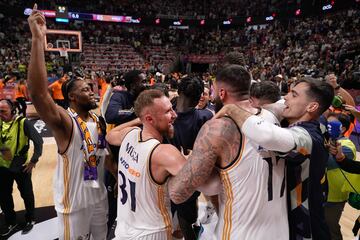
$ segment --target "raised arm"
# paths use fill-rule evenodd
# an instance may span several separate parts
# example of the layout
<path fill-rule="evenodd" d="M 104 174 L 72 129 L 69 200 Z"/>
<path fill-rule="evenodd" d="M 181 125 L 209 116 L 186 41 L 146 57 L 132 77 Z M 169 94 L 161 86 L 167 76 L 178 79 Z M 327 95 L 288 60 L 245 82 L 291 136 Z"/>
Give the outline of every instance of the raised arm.
<path fill-rule="evenodd" d="M 59 149 L 60 151 L 65 148 L 70 138 L 72 125 L 70 117 L 66 112 L 66 111 L 57 106 L 53 101 L 48 91 L 47 76 L 45 64 L 44 48 L 46 31 L 46 23 L 44 15 L 39 11 L 37 9 L 37 5 L 35 4 L 32 13 L 28 19 L 28 21 L 32 35 L 32 42 L 31 53 L 28 76 L 28 86 L 30 95 L 33 103 L 42 120 L 51 128 L 58 143 L 65 142 L 64 144 L 60 144 Z"/>
<path fill-rule="evenodd" d="M 345 104 L 343 105 L 346 110 L 351 112 L 353 115 L 357 120 L 358 121 L 360 121 L 360 111 L 355 108 L 354 106 Z"/>

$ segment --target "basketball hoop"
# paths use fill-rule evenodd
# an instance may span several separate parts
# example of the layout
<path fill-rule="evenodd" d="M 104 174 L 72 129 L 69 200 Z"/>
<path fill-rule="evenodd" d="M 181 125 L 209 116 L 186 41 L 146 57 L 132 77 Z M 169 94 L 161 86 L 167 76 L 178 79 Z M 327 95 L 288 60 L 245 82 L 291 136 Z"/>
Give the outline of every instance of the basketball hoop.
<path fill-rule="evenodd" d="M 64 47 L 59 50 L 60 56 L 60 57 L 64 57 L 64 58 L 68 59 L 68 55 L 67 48 Z"/>

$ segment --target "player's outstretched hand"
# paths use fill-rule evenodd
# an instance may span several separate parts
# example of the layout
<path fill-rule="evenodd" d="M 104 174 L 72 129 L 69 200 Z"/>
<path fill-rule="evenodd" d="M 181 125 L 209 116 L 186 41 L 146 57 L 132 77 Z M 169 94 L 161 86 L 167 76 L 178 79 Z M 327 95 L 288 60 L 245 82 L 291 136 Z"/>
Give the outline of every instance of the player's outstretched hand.
<path fill-rule="evenodd" d="M 33 39 L 44 39 L 44 38 L 46 34 L 46 22 L 45 17 L 43 13 L 37 9 L 37 4 L 35 3 L 31 14 L 28 19 L 28 21 L 32 35 Z"/>

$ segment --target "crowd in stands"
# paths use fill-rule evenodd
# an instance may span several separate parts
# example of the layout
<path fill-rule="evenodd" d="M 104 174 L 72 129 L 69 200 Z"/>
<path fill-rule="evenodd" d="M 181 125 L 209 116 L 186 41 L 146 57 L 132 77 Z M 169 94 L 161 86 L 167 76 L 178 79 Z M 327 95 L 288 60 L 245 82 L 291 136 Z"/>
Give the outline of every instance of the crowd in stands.
<path fill-rule="evenodd" d="M 191 28 L 187 30 L 165 29 L 167 28 L 133 25 L 123 25 L 99 22 L 72 22 L 67 25 L 58 25 L 50 19 L 47 24 L 49 29 L 64 29 L 77 30 L 82 32 L 84 46 L 84 52 L 80 55 L 81 65 L 89 70 L 117 72 L 125 72 L 132 69 L 150 70 L 154 72 L 158 71 L 168 73 L 171 69 L 171 65 L 177 61 L 182 61 L 182 67 L 189 63 L 205 63 L 214 64 L 221 60 L 224 53 L 235 50 L 244 54 L 246 63 L 250 68 L 254 78 L 262 80 L 271 79 L 280 74 L 287 80 L 300 74 L 322 76 L 329 71 L 334 71 L 339 77 L 340 83 L 347 88 L 351 88 L 360 84 L 357 82 L 359 78 L 360 30 L 358 26 L 360 18 L 360 11 L 353 9 L 332 14 L 322 18 L 291 19 L 285 22 L 275 21 L 267 25 L 248 26 L 244 28 L 222 29 Z M 25 74 L 29 58 L 30 43 L 25 36 L 29 33 L 25 18 L 3 18 L 0 22 L 0 70 L 2 77 L 11 72 L 19 72 Z M 48 53 L 48 72 L 56 72 L 64 62 L 56 53 Z M 102 57 L 105 61 L 100 63 Z"/>
<path fill-rule="evenodd" d="M 108 124 L 122 124 L 136 117 L 132 109 L 135 100 L 144 89 L 152 87 L 164 90 L 169 87 L 177 114 L 182 114 L 182 108 L 186 110 L 195 108 L 207 111 L 209 120 L 219 108 L 215 101 L 212 81 L 216 72 L 221 72 L 216 76 L 218 87 L 222 84 L 225 98 L 220 100 L 226 105 L 238 99 L 231 99 L 234 92 L 241 93 L 240 99 L 247 98 L 248 88 L 240 81 L 223 81 L 221 73 L 225 75 L 233 70 L 232 76 L 240 76 L 245 73 L 248 85 L 253 84 L 250 90 L 250 101 L 259 105 L 268 88 L 276 93 L 273 103 L 288 93 L 292 82 L 300 80 L 300 76 L 308 75 L 315 78 L 322 77 L 323 83 L 314 78 L 305 82 L 298 81 L 297 89 L 303 91 L 302 99 L 307 101 L 300 101 L 290 94 L 284 99 L 291 104 L 286 106 L 291 116 L 292 106 L 302 107 L 299 112 L 306 112 L 308 122 L 314 124 L 321 114 L 318 110 L 309 114 L 305 107 L 316 102 L 323 108 L 323 99 L 330 105 L 331 100 L 340 98 L 340 107 L 332 106 L 331 110 L 342 111 L 350 106 L 356 113 L 354 100 L 344 88 L 360 88 L 360 11 L 352 9 L 318 18 L 300 18 L 241 28 L 201 28 L 180 29 L 86 21 L 75 21 L 65 25 L 59 25 L 50 19 L 46 24 L 49 29 L 64 29 L 82 31 L 83 48 L 81 53 L 73 53 L 69 56 L 52 52 L 46 52 L 46 66 L 50 83 L 47 89 L 38 80 L 47 81 L 44 75 L 29 74 L 30 91 L 33 102 L 41 116 L 46 116 L 45 105 L 34 87 L 39 86 L 44 93 L 50 92 L 56 103 L 64 108 L 77 106 L 68 93 L 73 93 L 72 87 L 88 91 L 95 110 L 96 105 L 91 91 L 100 96 L 101 110 Z M 26 99 L 30 101 L 25 82 L 29 60 L 31 41 L 30 32 L 25 18 L 11 18 L 3 17 L 0 22 L 0 99 L 4 97 L 2 90 L 11 83 L 16 91 L 16 100 L 22 107 L 22 114 L 26 115 Z M 100 0 L 97 6 L 118 14 L 126 10 L 150 14 L 180 14 L 196 16 L 205 15 L 210 18 L 247 14 L 249 9 L 261 9 L 259 15 L 269 11 L 269 0 L 243 1 L 241 5 L 248 4 L 242 9 L 239 2 L 222 2 L 205 0 L 200 3 L 194 0 L 170 1 L 140 1 L 128 0 L 117 6 L 116 0 L 108 1 Z M 317 142 L 310 140 L 312 148 L 304 149 L 313 155 L 312 159 L 325 159 L 327 151 L 322 146 L 323 140 L 321 130 L 316 124 L 316 133 L 322 140 Z M 71 7 L 85 7 L 87 11 L 96 11 L 94 5 L 84 4 L 83 0 L 75 2 L 67 0 L 58 0 L 47 4 L 52 8 L 56 4 L 75 4 Z M 209 64 L 209 72 L 186 75 L 192 64 Z M 319 194 L 313 199 L 320 208 L 312 208 L 312 215 L 322 208 L 322 197 L 319 180 L 315 188 L 310 190 Z M 297 184 L 305 184 L 308 180 L 313 183 L 323 177 L 323 172 L 316 177 L 306 172 Z M 302 154 L 303 148 L 296 153 L 296 142 L 293 138 L 294 144 L 285 150 L 298 154 L 294 159 L 286 158 L 292 163 Z M 354 145 L 354 155 L 335 157 L 332 161 L 356 160 L 356 153 Z M 43 73 L 44 64 L 32 60 L 31 68 Z M 78 47 L 76 40 L 59 35 L 58 37 L 68 41 L 70 47 Z M 308 89 L 313 88 L 311 84 L 325 85 L 315 90 L 315 97 L 308 95 Z M 187 101 L 185 91 L 190 96 L 197 94 L 196 100 L 190 99 L 194 106 L 184 106 Z M 351 137 L 352 129 L 348 127 L 342 131 L 341 137 Z M 294 121 L 289 121 L 290 124 L 305 124 L 302 117 Z M 334 224 L 338 224 L 344 206 L 342 203 L 339 219 L 329 218 Z M 47 42 L 55 45 L 58 36 L 53 35 Z M 33 39 L 33 55 L 35 42 L 42 43 L 43 36 Z M 105 137 L 99 124 L 96 124 L 99 137 Z M 317 166 L 312 163 L 311 168 L 325 170 L 325 164 Z M 285 174 L 280 185 L 283 193 L 285 181 Z M 80 129 L 76 134 L 85 136 L 85 130 Z M 9 4 L 19 4 L 22 0 L 12 0 Z M 272 193 L 269 193 L 267 201 L 273 201 Z M 302 136 L 289 135 L 302 141 Z M 337 202 L 329 196 L 328 203 Z M 349 127 L 356 119 L 349 119 Z M 285 173 L 288 169 L 283 166 L 281 172 Z M 303 219 L 295 214 L 295 220 Z M 308 201 L 307 191 L 303 198 Z M 358 132 L 354 132 L 353 136 L 358 138 Z M 292 185 L 291 181 L 286 180 L 288 186 Z M 240 135 L 235 135 L 234 139 L 240 139 Z M 322 230 L 310 227 L 316 232 Z M 43 52 L 39 47 L 34 51 Z M 54 124 L 53 120 L 49 120 L 49 125 Z M 331 192 L 335 188 L 329 184 Z M 301 207 L 297 202 L 297 207 L 288 212 Z M 31 23 L 40 24 L 36 21 L 28 21 Z M 260 128 L 257 135 L 263 133 Z M 226 85 L 233 85 L 228 90 Z M 65 102 L 70 99 L 70 106 Z M 283 222 L 286 229 L 288 222 Z M 72 78 L 77 81 L 66 81 Z M 190 87 L 185 86 L 187 80 Z M 127 106 L 121 106 L 125 101 Z M 326 120 L 322 125 L 327 126 Z M 348 199 L 344 198 L 341 203 Z"/>

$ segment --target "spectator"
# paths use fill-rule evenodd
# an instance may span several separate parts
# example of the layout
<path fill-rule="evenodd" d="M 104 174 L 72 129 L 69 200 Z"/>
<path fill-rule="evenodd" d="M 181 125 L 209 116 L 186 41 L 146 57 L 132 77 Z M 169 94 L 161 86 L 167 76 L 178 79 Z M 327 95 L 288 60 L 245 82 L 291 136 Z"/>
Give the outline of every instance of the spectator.
<path fill-rule="evenodd" d="M 65 109 L 67 109 L 67 104 L 64 99 L 64 97 L 62 93 L 62 87 L 63 83 L 69 79 L 68 75 L 66 74 L 64 74 L 61 78 L 57 80 L 53 83 L 48 86 L 49 92 L 50 90 L 51 95 L 54 100 L 56 104 L 64 108 Z"/>
<path fill-rule="evenodd" d="M 24 79 L 23 79 L 19 81 L 16 87 L 15 98 L 18 104 L 19 112 L 22 116 L 26 117 L 26 112 L 27 106 L 26 101 L 29 100 L 26 83 Z"/>

